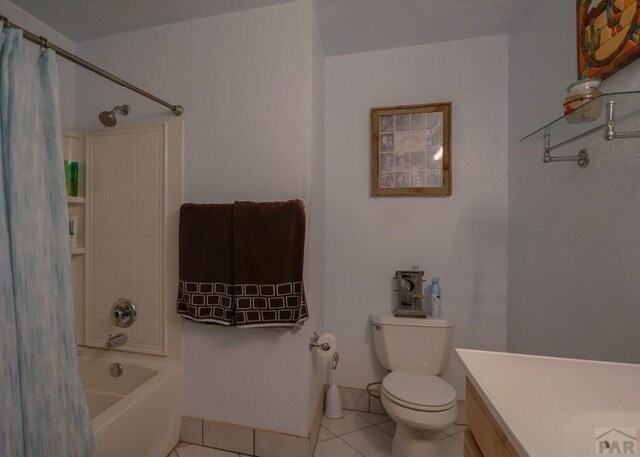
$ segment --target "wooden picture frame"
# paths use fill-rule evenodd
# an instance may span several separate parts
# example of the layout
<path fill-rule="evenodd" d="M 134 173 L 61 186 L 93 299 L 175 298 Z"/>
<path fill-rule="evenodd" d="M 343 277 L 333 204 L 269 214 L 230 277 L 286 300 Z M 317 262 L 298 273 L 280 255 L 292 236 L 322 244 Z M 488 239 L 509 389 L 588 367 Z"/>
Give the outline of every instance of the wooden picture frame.
<path fill-rule="evenodd" d="M 638 30 L 640 23 L 640 0 L 577 0 L 577 33 L 578 79 L 597 77 L 603 80 L 610 76 L 640 56 L 640 34 Z"/>
<path fill-rule="evenodd" d="M 371 196 L 425 196 L 444 197 L 452 195 L 451 124 L 452 102 L 390 107 L 371 108 Z"/>

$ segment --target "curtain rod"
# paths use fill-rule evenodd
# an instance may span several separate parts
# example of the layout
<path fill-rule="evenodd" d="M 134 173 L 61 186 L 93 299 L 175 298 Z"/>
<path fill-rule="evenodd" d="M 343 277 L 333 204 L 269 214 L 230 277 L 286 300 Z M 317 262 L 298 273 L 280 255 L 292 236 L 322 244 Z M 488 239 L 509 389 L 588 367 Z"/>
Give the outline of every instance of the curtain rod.
<path fill-rule="evenodd" d="M 10 22 L 7 17 L 0 15 L 0 19 L 4 24 L 4 26 L 22 30 L 24 38 L 46 49 L 52 49 L 57 55 L 107 79 L 115 83 L 139 94 L 171 110 L 174 115 L 178 116 L 184 113 L 184 108 L 180 105 L 174 105 L 116 76 L 93 64 L 69 52 L 50 42 L 43 36 L 38 36 L 17 25 Z"/>

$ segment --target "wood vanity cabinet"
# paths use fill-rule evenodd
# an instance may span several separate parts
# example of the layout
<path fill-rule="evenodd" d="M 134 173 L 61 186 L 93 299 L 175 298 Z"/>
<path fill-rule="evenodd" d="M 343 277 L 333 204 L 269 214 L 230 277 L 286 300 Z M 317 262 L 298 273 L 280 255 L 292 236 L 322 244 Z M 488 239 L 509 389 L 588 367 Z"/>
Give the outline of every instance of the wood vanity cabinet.
<path fill-rule="evenodd" d="M 464 449 L 464 457 L 484 457 L 471 431 L 468 428 L 465 432 Z"/>
<path fill-rule="evenodd" d="M 464 457 L 520 457 L 508 439 L 471 382 L 467 378 L 466 387 L 466 394 L 465 409 L 468 423 L 468 427 L 465 433 L 464 452 Z"/>

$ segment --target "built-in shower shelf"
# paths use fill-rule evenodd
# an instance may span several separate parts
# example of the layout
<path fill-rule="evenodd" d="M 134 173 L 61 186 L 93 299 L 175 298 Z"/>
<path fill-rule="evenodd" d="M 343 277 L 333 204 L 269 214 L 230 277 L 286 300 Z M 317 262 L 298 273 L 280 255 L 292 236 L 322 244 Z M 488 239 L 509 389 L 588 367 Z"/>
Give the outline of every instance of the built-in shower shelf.
<path fill-rule="evenodd" d="M 586 137 L 596 132 L 603 131 L 603 135 L 606 140 L 612 140 L 624 138 L 640 138 L 640 131 L 623 132 L 616 130 L 616 123 L 640 112 L 640 91 L 604 94 L 574 111 L 570 116 L 579 117 L 581 113 L 586 114 L 601 111 L 599 118 L 591 122 L 579 123 L 569 123 L 567 115 L 558 118 L 521 139 L 521 141 L 534 139 L 543 142 L 544 163 L 567 161 L 575 161 L 582 167 L 587 167 L 589 159 L 586 149 L 581 150 L 579 154 L 574 156 L 550 156 L 552 151 Z"/>
<path fill-rule="evenodd" d="M 71 248 L 71 255 L 73 256 L 84 255 L 85 253 L 85 248 L 76 247 L 72 247 L 74 248 Z"/>
<path fill-rule="evenodd" d="M 73 205 L 81 205 L 85 204 L 85 198 L 83 197 L 68 196 L 67 198 L 68 204 Z"/>

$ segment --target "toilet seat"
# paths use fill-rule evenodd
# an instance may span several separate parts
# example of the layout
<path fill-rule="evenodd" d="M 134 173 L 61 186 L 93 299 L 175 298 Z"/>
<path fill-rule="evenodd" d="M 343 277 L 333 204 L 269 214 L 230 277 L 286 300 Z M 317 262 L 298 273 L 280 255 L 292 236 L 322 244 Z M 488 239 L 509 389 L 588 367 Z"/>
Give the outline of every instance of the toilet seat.
<path fill-rule="evenodd" d="M 445 411 L 453 408 L 456 404 L 456 392 L 449 384 L 437 376 L 421 374 L 401 372 L 392 372 L 383 379 L 383 390 L 386 394 L 389 400 L 401 406 L 418 411 L 435 412 Z"/>

